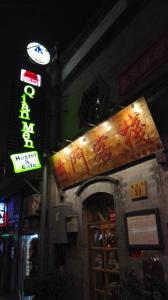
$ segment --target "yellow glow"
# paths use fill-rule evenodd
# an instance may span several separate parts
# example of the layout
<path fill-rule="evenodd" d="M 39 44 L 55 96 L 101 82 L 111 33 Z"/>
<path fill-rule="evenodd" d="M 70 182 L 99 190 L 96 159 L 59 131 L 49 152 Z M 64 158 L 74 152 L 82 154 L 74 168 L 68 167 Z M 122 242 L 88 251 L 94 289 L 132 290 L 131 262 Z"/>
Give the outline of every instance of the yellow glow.
<path fill-rule="evenodd" d="M 102 123 L 102 127 L 103 126 L 105 131 L 108 131 L 112 129 L 112 124 L 108 121 L 106 121 Z"/>
<path fill-rule="evenodd" d="M 71 152 L 70 147 L 65 147 L 63 150 L 66 155 L 69 155 Z"/>
<path fill-rule="evenodd" d="M 142 109 L 140 105 L 141 104 L 136 103 L 134 105 L 133 103 L 133 108 L 134 112 L 139 114 L 142 113 Z"/>
<path fill-rule="evenodd" d="M 87 137 L 83 136 L 78 139 L 81 144 L 86 144 L 87 142 L 86 138 Z"/>

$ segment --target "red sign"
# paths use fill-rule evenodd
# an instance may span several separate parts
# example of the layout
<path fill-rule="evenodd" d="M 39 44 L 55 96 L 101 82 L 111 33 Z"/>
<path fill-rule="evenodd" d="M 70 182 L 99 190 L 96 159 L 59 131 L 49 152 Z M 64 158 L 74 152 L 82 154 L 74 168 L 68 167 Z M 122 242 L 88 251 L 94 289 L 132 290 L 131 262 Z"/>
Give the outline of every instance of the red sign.
<path fill-rule="evenodd" d="M 21 69 L 21 73 L 20 80 L 27 83 L 40 87 L 41 85 L 41 76 L 38 74 L 31 72 L 27 70 Z"/>
<path fill-rule="evenodd" d="M 119 91 L 120 95 L 122 95 L 127 92 L 139 81 L 140 81 L 155 70 L 155 69 L 168 60 L 168 35 L 155 43 L 149 48 L 147 49 L 141 57 L 124 72 L 120 75 L 119 80 Z"/>

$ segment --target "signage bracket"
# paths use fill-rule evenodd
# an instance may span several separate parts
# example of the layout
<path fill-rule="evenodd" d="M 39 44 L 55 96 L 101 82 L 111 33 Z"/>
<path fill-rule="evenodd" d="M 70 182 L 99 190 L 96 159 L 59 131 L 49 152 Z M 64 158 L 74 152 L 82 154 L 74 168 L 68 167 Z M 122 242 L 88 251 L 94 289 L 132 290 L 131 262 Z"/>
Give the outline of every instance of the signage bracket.
<path fill-rule="evenodd" d="M 41 193 L 28 181 L 25 177 L 24 180 L 31 189 L 35 192 L 40 195 Z"/>

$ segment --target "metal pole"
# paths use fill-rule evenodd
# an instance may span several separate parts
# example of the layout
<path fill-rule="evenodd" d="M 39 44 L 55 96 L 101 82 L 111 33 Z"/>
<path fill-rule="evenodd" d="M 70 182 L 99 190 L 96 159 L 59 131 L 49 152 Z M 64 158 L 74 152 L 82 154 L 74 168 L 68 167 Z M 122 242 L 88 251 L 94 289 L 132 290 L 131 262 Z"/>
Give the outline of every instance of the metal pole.
<path fill-rule="evenodd" d="M 44 162 L 42 178 L 41 195 L 41 208 L 40 219 L 40 223 L 39 248 L 39 271 L 42 275 L 44 273 L 45 267 L 45 240 L 46 222 L 46 217 L 47 199 L 47 170 L 46 155 L 44 158 L 45 161 Z"/>

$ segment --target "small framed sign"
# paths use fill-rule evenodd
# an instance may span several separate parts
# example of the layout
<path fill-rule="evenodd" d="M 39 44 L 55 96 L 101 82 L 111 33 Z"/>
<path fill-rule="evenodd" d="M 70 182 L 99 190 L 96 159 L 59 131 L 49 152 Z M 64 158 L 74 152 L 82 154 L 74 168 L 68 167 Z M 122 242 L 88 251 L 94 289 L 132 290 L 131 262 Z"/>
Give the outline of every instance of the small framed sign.
<path fill-rule="evenodd" d="M 160 209 L 157 208 L 153 209 L 149 209 L 138 211 L 129 212 L 125 214 L 125 220 L 127 236 L 128 245 L 129 249 L 159 249 L 163 248 L 162 235 L 160 221 L 159 210 Z"/>
<path fill-rule="evenodd" d="M 147 198 L 147 191 L 146 182 L 144 180 L 140 180 L 142 181 L 133 182 L 130 184 L 129 193 L 132 200 L 138 200 L 142 199 Z"/>

